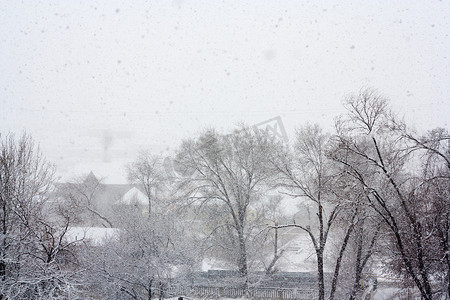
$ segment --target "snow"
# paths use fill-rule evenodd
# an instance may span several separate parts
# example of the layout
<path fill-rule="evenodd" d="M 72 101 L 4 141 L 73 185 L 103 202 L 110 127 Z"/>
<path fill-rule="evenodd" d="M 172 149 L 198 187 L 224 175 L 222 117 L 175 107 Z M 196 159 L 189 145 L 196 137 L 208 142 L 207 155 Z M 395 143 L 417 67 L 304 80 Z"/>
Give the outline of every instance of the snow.
<path fill-rule="evenodd" d="M 403 289 L 394 287 L 381 287 L 376 290 L 373 295 L 373 300 L 391 300 L 412 299 L 420 299 L 420 297 L 417 291 L 415 292 L 412 290 Z M 405 298 L 406 295 L 408 295 L 408 298 Z"/>
<path fill-rule="evenodd" d="M 66 240 L 69 242 L 84 240 L 88 241 L 96 245 L 101 245 L 104 241 L 117 235 L 118 233 L 118 229 L 114 228 L 90 227 L 69 227 L 66 236 Z"/>
<path fill-rule="evenodd" d="M 292 228 L 283 233 L 289 240 L 286 244 L 279 248 L 285 251 L 282 256 L 277 263 L 277 269 L 286 272 L 314 272 L 317 270 L 316 257 L 315 251 L 311 241 L 307 233 L 301 231 L 295 228 Z"/>
<path fill-rule="evenodd" d="M 233 268 L 226 268 L 227 263 L 223 261 L 217 260 L 219 259 L 209 258 L 204 258 L 202 262 L 202 271 L 215 270 L 230 270 Z"/>
<path fill-rule="evenodd" d="M 128 191 L 123 197 L 116 202 L 118 204 L 131 204 L 138 203 L 142 205 L 147 205 L 149 200 L 147 196 L 138 189 L 134 187 Z"/>
<path fill-rule="evenodd" d="M 220 298 L 218 299 L 225 300 L 251 300 L 248 298 Z M 186 300 L 205 300 L 205 298 L 197 298 L 187 297 L 183 296 L 183 299 Z M 174 297 L 172 298 L 165 298 L 165 300 L 178 300 L 178 297 Z"/>

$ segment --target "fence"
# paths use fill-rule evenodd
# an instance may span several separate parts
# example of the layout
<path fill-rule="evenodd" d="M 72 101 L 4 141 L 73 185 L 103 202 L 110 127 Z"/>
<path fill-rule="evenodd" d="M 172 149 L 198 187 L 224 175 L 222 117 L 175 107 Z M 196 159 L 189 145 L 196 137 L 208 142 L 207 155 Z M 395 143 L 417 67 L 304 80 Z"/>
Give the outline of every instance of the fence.
<path fill-rule="evenodd" d="M 251 288 L 247 289 L 234 287 L 218 287 L 196 286 L 191 287 L 171 286 L 166 290 L 168 295 L 181 295 L 197 297 L 207 297 L 211 299 L 217 299 L 222 297 L 233 298 L 245 297 L 262 300 L 265 299 L 285 299 L 308 300 L 314 299 L 318 297 L 318 294 L 316 290 L 308 289 L 280 288 Z"/>

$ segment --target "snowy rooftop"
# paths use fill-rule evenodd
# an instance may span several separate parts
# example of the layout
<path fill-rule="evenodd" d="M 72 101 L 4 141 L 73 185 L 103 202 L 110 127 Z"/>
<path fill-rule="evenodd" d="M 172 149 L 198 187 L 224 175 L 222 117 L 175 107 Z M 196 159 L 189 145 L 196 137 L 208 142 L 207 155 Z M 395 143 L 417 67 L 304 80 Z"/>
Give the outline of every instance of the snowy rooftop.
<path fill-rule="evenodd" d="M 96 245 L 101 245 L 104 241 L 117 235 L 119 230 L 115 228 L 88 227 L 70 227 L 66 234 L 66 238 L 68 242 L 78 241 L 83 240 L 88 241 Z"/>

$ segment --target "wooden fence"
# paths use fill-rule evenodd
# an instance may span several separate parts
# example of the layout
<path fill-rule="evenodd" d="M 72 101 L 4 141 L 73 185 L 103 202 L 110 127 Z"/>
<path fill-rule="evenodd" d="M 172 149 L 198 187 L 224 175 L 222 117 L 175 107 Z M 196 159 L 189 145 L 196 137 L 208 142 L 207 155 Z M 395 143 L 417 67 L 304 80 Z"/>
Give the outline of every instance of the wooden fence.
<path fill-rule="evenodd" d="M 314 299 L 318 297 L 318 293 L 316 290 L 308 289 L 280 288 L 265 288 L 261 287 L 255 288 L 250 288 L 246 290 L 242 288 L 232 287 L 219 287 L 197 286 L 190 287 L 172 286 L 166 289 L 166 293 L 169 295 L 178 296 L 185 295 L 183 296 L 200 297 L 210 299 L 218 299 L 223 297 L 228 298 L 232 298 L 247 297 L 253 299 L 265 300 L 266 299 L 285 299 L 308 300 Z"/>

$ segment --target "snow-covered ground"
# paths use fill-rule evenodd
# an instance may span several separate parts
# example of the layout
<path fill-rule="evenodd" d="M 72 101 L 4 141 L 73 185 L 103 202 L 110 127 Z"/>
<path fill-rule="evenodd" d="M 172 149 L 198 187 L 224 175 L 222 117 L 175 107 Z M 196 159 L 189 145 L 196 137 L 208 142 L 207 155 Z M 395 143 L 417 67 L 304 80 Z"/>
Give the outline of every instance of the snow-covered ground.
<path fill-rule="evenodd" d="M 393 300 L 410 299 L 414 300 L 417 299 L 421 299 L 420 295 L 419 295 L 418 291 L 414 291 L 410 289 L 410 290 L 392 287 L 380 287 L 374 292 L 373 296 L 373 300 Z"/>
<path fill-rule="evenodd" d="M 244 298 L 219 298 L 222 300 L 250 300 L 252 299 Z M 184 300 L 205 300 L 208 298 L 195 298 L 187 297 L 183 297 Z M 175 298 L 165 298 L 165 300 L 176 300 L 180 299 L 177 297 L 173 297 Z"/>
<path fill-rule="evenodd" d="M 314 272 L 317 270 L 316 259 L 316 254 L 310 239 L 308 235 L 304 232 L 300 231 L 296 228 L 292 228 L 287 230 L 283 235 L 287 240 L 283 246 L 279 249 L 285 251 L 282 256 L 277 263 L 277 267 L 280 271 L 287 272 Z"/>
<path fill-rule="evenodd" d="M 285 230 L 280 236 L 283 240 L 279 250 L 285 250 L 282 256 L 277 263 L 277 270 L 284 272 L 314 272 L 317 270 L 316 259 L 316 255 L 310 239 L 306 233 L 302 232 L 295 228 Z M 202 271 L 215 270 L 229 270 L 234 269 L 225 262 L 215 259 L 205 258 L 202 263 Z"/>

